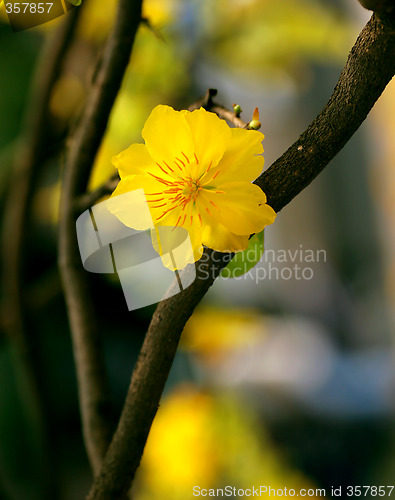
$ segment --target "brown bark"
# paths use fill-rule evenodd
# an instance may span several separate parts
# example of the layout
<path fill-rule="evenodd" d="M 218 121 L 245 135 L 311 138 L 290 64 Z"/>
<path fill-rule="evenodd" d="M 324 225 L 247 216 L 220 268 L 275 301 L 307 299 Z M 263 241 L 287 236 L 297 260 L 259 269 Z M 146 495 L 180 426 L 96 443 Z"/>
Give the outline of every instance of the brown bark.
<path fill-rule="evenodd" d="M 129 60 L 136 33 L 141 19 L 141 8 L 142 0 L 120 0 L 115 24 L 109 38 L 82 116 L 78 127 L 72 139 L 65 166 L 60 207 L 59 250 L 59 263 L 71 328 L 74 354 L 76 366 L 85 445 L 93 471 L 97 474 L 111 438 L 113 427 L 111 419 L 110 400 L 107 378 L 96 314 L 91 298 L 85 272 L 80 259 L 76 235 L 74 203 L 76 199 L 86 192 L 88 180 L 95 157 L 106 129 L 110 113 L 121 85 Z"/>

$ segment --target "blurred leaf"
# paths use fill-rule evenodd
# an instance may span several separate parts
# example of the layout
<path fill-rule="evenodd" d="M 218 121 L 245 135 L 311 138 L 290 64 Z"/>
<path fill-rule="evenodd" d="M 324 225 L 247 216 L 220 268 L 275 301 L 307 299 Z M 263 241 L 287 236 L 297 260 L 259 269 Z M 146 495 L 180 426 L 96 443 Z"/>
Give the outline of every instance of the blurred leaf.
<path fill-rule="evenodd" d="M 249 244 L 246 250 L 236 253 L 235 257 L 228 264 L 221 272 L 221 277 L 229 278 L 233 278 L 244 275 L 258 263 L 262 256 L 264 251 L 264 231 L 256 234 L 249 240 Z"/>

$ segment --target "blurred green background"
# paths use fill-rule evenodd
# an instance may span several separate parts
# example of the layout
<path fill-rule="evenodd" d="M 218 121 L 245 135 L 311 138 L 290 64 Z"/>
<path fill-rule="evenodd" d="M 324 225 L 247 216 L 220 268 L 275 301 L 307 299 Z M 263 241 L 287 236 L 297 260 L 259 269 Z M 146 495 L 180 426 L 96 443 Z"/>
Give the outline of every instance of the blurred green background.
<path fill-rule="evenodd" d="M 134 500 L 173 500 L 193 498 L 192 487 L 216 488 L 231 485 L 242 488 L 266 484 L 276 488 L 326 488 L 351 485 L 385 485 L 393 483 L 395 453 L 393 396 L 395 383 L 394 352 L 395 256 L 395 184 L 393 139 L 395 127 L 395 84 L 390 85 L 365 123 L 320 177 L 282 212 L 265 233 L 265 247 L 278 256 L 280 251 L 325 250 L 325 260 L 305 263 L 298 256 L 296 263 L 313 271 L 312 279 L 281 278 L 281 270 L 295 264 L 263 259 L 252 274 L 241 279 L 218 279 L 188 324 L 134 486 Z M 140 131 L 152 108 L 161 103 L 181 110 L 203 95 L 208 87 L 218 88 L 218 102 L 228 107 L 240 103 L 244 121 L 250 121 L 254 107 L 259 106 L 267 167 L 300 135 L 322 108 L 332 92 L 349 51 L 370 14 L 352 0 L 232 0 L 144 0 L 144 15 L 150 22 L 140 26 L 131 61 L 103 143 L 93 168 L 89 187 L 93 190 L 115 173 L 110 158 L 134 142 L 142 142 Z M 28 299 L 29 333 L 33 339 L 46 415 L 42 421 L 15 339 L 0 334 L 0 498 L 7 500 L 84 499 L 92 479 L 82 439 L 74 365 L 67 317 L 57 269 L 57 220 L 61 171 L 66 138 L 83 108 L 96 63 L 113 22 L 116 6 L 115 0 L 84 0 L 77 30 L 50 97 L 49 111 L 61 138 L 52 146 L 40 171 L 26 229 L 28 248 L 25 259 L 24 284 Z M 2 4 L 0 8 L 0 191 L 2 208 L 12 179 L 11 170 L 23 142 L 23 121 L 30 105 L 30 90 L 40 51 L 66 17 L 23 32 L 12 33 Z M 113 276 L 88 274 L 102 332 L 116 418 L 121 410 L 135 360 L 155 306 L 128 312 L 119 283 Z M 7 310 L 2 306 L 0 324 L 7 324 Z M 268 272 L 270 264 L 278 268 L 280 279 Z"/>

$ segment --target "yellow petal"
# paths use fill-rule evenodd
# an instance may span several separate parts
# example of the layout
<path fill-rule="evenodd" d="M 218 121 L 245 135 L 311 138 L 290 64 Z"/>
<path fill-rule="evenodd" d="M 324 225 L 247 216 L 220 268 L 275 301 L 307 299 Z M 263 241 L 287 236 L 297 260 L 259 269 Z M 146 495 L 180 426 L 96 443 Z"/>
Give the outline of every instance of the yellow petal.
<path fill-rule="evenodd" d="M 138 204 L 141 201 L 133 201 L 133 197 L 119 196 L 139 189 L 143 190 L 153 222 L 157 223 L 158 218 L 163 225 L 175 225 L 180 209 L 170 211 L 162 218 L 163 213 L 172 205 L 166 202 L 166 199 L 160 199 L 166 197 L 162 193 L 163 185 L 150 175 L 132 175 L 123 178 L 120 182 L 108 201 L 108 209 L 124 224 L 129 227 L 139 230 L 145 230 L 152 227 L 152 221 L 146 221 L 145 217 L 139 217 L 139 209 Z"/>
<path fill-rule="evenodd" d="M 173 271 L 182 269 L 199 259 L 201 254 L 196 258 L 195 258 L 188 232 L 184 228 L 164 226 L 156 226 L 151 232 L 151 239 L 153 247 L 160 256 L 164 266 Z"/>
<path fill-rule="evenodd" d="M 190 127 L 191 131 L 196 155 L 199 162 L 199 167 L 206 169 L 211 163 L 211 167 L 215 167 L 223 155 L 230 142 L 232 136 L 230 127 L 215 114 L 207 111 L 203 107 L 192 112 L 184 111 L 184 115 Z"/>
<path fill-rule="evenodd" d="M 142 133 L 144 139 L 149 153 L 155 162 L 162 164 L 166 162 L 170 167 L 174 168 L 177 158 L 186 163 L 185 156 L 191 160 L 194 156 L 194 147 L 190 129 L 184 114 L 168 106 L 159 105 L 154 108 L 144 126 Z"/>
<path fill-rule="evenodd" d="M 111 197 L 107 201 L 107 209 L 122 222 L 125 226 L 138 230 L 146 230 L 153 227 L 153 222 L 144 193 L 143 189 L 131 190 L 129 183 L 133 181 L 131 179 L 127 182 L 121 181 Z"/>
<path fill-rule="evenodd" d="M 230 231 L 238 235 L 248 235 L 262 231 L 265 226 L 270 224 L 274 221 L 276 214 L 272 208 L 265 204 L 266 200 L 266 196 L 259 187 L 248 182 L 228 182 L 220 186 L 222 192 L 217 192 L 214 190 L 202 190 L 201 195 L 204 200 L 214 203 L 217 209 L 211 210 L 212 215 L 219 223 L 224 225 Z"/>
<path fill-rule="evenodd" d="M 185 212 L 187 216 L 182 226 L 184 228 L 188 231 L 195 259 L 196 262 L 201 256 L 203 251 L 202 234 L 202 224 L 199 216 L 199 212 L 197 206 L 193 203 L 189 203 L 186 207 Z"/>
<path fill-rule="evenodd" d="M 201 217 L 199 217 L 199 212 L 198 208 L 195 203 L 188 203 L 184 209 L 179 212 L 183 215 L 174 222 L 174 219 L 167 219 L 165 225 L 169 225 L 168 220 L 172 220 L 172 224 L 173 226 L 181 224 L 181 227 L 188 231 L 192 247 L 193 254 L 189 254 L 185 257 L 188 262 L 190 258 L 194 258 L 193 262 L 197 260 L 201 257 L 203 251 L 202 234 L 203 227 L 202 229 Z"/>
<path fill-rule="evenodd" d="M 202 183 L 209 182 L 209 176 L 217 175 L 215 179 L 215 185 L 217 186 L 222 183 L 234 181 L 235 179 L 249 181 L 253 181 L 259 176 L 262 171 L 264 163 L 264 159 L 261 155 L 263 152 L 262 142 L 264 135 L 258 131 L 236 128 L 231 129 L 232 137 L 230 142 L 216 170 L 211 171 L 202 179 Z"/>
<path fill-rule="evenodd" d="M 199 260 L 202 255 L 203 251 L 202 234 L 202 229 L 199 222 L 195 220 L 195 224 L 185 228 L 188 230 L 193 252 L 193 257 L 194 261 Z M 191 258 L 187 255 L 187 259 Z"/>
<path fill-rule="evenodd" d="M 230 232 L 226 227 L 219 223 L 213 224 L 214 220 L 209 223 L 205 222 L 203 232 L 203 244 L 208 247 L 221 252 L 235 252 L 243 250 L 247 248 L 249 239 L 249 235 L 240 236 Z"/>
<path fill-rule="evenodd" d="M 121 179 L 127 176 L 142 174 L 149 171 L 152 172 L 158 168 L 153 160 L 144 144 L 133 144 L 128 148 L 112 158 L 112 163 L 119 171 Z"/>

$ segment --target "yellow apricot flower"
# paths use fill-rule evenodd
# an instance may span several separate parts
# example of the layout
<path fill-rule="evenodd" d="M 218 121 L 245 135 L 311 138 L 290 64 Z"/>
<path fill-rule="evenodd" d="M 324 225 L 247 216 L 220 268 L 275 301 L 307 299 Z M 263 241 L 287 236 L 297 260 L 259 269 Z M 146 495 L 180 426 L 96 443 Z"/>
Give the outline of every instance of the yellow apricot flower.
<path fill-rule="evenodd" d="M 260 132 L 230 127 L 216 115 L 202 108 L 194 111 L 176 111 L 171 107 L 160 105 L 154 108 L 146 122 L 142 132 L 146 144 L 134 144 L 113 158 L 113 164 L 118 168 L 121 180 L 108 203 L 109 210 L 125 225 L 134 229 L 144 230 L 149 227 L 136 227 L 136 212 L 127 202 L 127 198 L 118 195 L 143 188 L 154 226 L 182 227 L 188 231 L 193 249 L 193 262 L 202 256 L 203 245 L 221 252 L 236 252 L 246 249 L 250 234 L 262 231 L 265 226 L 273 222 L 276 215 L 273 209 L 266 204 L 266 196 L 260 188 L 252 183 L 262 171 L 264 160 L 261 154 L 263 150 L 261 142 L 264 137 Z"/>

